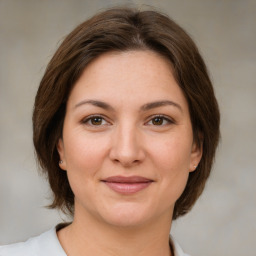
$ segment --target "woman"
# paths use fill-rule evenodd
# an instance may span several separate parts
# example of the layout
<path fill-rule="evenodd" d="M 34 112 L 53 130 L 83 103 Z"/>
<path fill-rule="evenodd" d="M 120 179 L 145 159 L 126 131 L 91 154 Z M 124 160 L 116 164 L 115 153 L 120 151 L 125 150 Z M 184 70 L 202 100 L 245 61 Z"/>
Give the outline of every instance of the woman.
<path fill-rule="evenodd" d="M 48 178 L 54 196 L 51 207 L 60 209 L 73 217 L 72 223 L 59 225 L 55 228 L 26 242 L 0 247 L 0 255 L 140 255 L 168 255 L 177 256 L 186 255 L 175 241 L 169 237 L 172 221 L 188 212 L 202 192 L 210 172 L 219 138 L 219 112 L 213 89 L 204 63 L 194 43 L 184 30 L 166 16 L 154 11 L 140 11 L 132 9 L 122 8 L 108 10 L 96 15 L 79 26 L 67 36 L 51 60 L 41 81 L 35 101 L 33 120 L 34 143 L 39 163 Z"/>

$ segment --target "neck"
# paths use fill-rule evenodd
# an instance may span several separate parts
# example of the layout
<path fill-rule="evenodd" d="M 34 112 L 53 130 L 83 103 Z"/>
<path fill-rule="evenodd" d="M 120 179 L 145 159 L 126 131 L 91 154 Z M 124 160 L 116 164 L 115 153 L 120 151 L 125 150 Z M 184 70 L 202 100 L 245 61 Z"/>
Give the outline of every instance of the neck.
<path fill-rule="evenodd" d="M 67 254 L 71 256 L 95 255 L 114 256 L 120 255 L 125 256 L 135 256 L 133 255 L 142 256 L 169 256 L 171 255 L 169 243 L 169 233 L 171 224 L 171 220 L 170 216 L 159 216 L 158 220 L 145 223 L 135 227 L 121 227 L 108 224 L 93 220 L 88 216 L 79 216 L 75 214 L 73 223 L 58 232 L 59 240 Z"/>

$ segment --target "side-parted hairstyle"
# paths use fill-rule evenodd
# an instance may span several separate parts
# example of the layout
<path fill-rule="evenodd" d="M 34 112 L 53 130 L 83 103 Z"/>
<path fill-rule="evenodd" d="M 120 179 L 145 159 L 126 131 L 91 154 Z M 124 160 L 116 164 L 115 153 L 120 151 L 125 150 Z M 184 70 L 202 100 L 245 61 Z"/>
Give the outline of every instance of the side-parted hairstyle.
<path fill-rule="evenodd" d="M 173 215 L 173 220 L 189 211 L 204 189 L 206 181 L 210 173 L 220 135 L 219 126 L 220 118 L 218 106 L 205 64 L 195 44 L 183 29 L 167 16 L 154 10 L 141 11 L 129 8 L 113 8 L 97 14 L 74 29 L 64 40 L 49 63 L 40 84 L 35 100 L 33 116 L 33 139 L 38 161 L 44 173 L 46 173 L 53 193 L 53 200 L 50 207 L 60 209 L 64 212 L 73 215 L 74 207 L 74 195 L 69 184 L 66 172 L 61 170 L 59 166 L 59 156 L 56 146 L 62 136 L 62 132 L 67 100 L 74 85 L 88 64 L 101 55 L 111 51 L 122 52 L 134 50 L 151 50 L 170 60 L 175 78 L 183 92 L 188 103 L 195 142 L 203 149 L 202 158 L 195 172 L 190 172 L 187 184 L 182 194 L 175 204 Z"/>

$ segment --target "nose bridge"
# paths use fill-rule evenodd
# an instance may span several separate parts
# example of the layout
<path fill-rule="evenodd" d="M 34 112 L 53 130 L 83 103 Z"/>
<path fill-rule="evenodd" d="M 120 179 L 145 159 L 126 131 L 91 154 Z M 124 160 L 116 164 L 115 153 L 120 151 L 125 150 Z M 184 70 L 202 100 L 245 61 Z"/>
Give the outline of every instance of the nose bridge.
<path fill-rule="evenodd" d="M 131 165 L 135 163 L 137 163 L 143 159 L 144 155 L 142 146 L 141 141 L 141 137 L 139 133 L 139 129 L 133 124 L 128 122 L 124 122 L 117 125 L 117 126 L 113 134 L 112 143 L 111 153 L 110 153 L 112 160 L 120 162 L 123 166 Z"/>

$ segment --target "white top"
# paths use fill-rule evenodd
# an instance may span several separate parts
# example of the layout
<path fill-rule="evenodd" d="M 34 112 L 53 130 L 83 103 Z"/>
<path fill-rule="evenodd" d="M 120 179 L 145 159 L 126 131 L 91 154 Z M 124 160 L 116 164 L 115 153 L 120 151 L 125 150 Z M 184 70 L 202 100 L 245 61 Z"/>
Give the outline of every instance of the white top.
<path fill-rule="evenodd" d="M 52 228 L 52 229 L 38 236 L 30 238 L 30 239 L 25 242 L 22 242 L 14 244 L 2 246 L 0 246 L 0 256 L 67 256 L 60 243 L 57 236 L 56 229 L 57 228 Z M 188 256 L 190 255 L 184 253 L 178 244 L 173 239 L 173 242 L 175 254 L 174 256 Z"/>

